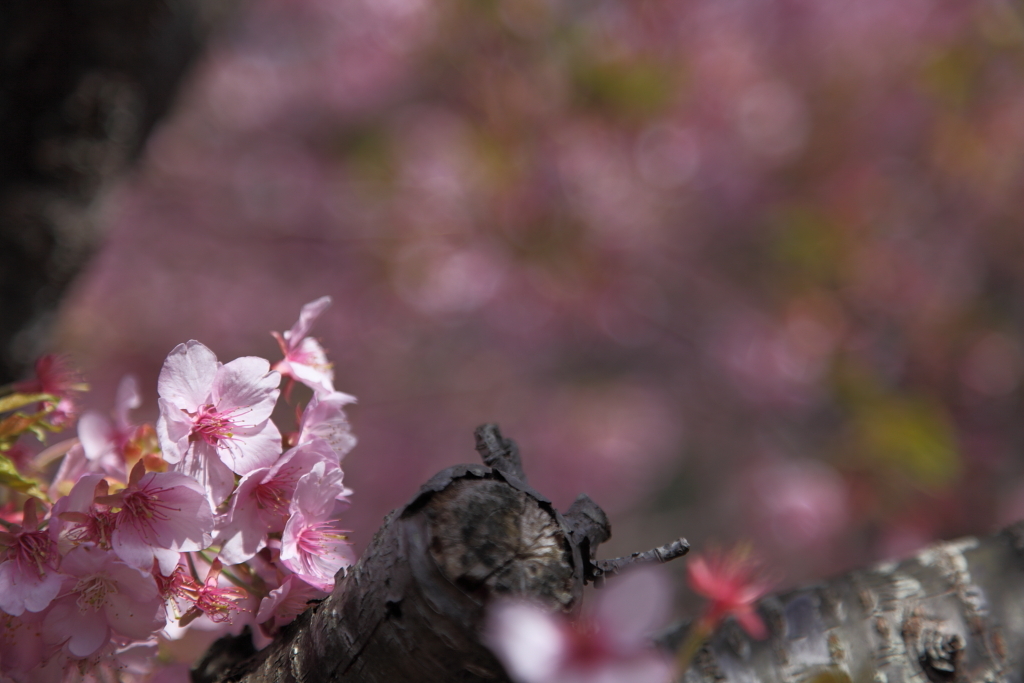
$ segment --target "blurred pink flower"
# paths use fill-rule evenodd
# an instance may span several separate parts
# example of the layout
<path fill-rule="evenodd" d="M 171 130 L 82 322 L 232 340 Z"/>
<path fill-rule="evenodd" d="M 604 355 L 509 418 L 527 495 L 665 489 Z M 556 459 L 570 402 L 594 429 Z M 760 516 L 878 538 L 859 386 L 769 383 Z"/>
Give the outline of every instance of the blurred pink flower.
<path fill-rule="evenodd" d="M 48 418 L 51 423 L 58 426 L 64 425 L 72 420 L 77 412 L 77 400 L 80 394 L 89 389 L 81 375 L 67 356 L 55 354 L 47 354 L 37 360 L 34 367 L 35 378 L 14 383 L 14 390 L 21 393 L 32 394 L 38 393 L 47 394 L 57 397 L 58 402 L 54 411 Z"/>
<path fill-rule="evenodd" d="M 751 637 L 761 640 L 768 635 L 763 621 L 755 610 L 754 603 L 769 587 L 757 577 L 757 566 L 751 559 L 748 552 L 741 547 L 727 554 L 713 553 L 689 559 L 687 565 L 688 582 L 693 590 L 711 601 L 705 610 L 700 623 L 704 630 L 709 632 L 730 615 L 735 618 Z"/>
<path fill-rule="evenodd" d="M 269 362 L 262 358 L 242 357 L 225 364 L 219 363 L 213 352 L 201 343 L 193 340 L 175 347 L 166 359 L 158 381 L 161 415 L 156 426 L 164 459 L 174 465 L 174 469 L 192 477 L 203 486 L 212 505 L 217 506 L 229 496 L 234 486 L 234 473 L 242 474 L 271 465 L 281 453 L 281 435 L 270 417 L 279 394 L 280 375 L 270 370 Z"/>
<path fill-rule="evenodd" d="M 25 504 L 22 524 L 16 532 L 0 531 L 0 546 L 4 546 L 1 556 L 5 559 L 0 564 L 0 610 L 14 616 L 19 616 L 25 611 L 38 612 L 46 608 L 59 592 L 63 577 L 57 571 L 60 560 L 57 546 L 46 531 L 39 530 L 39 521 L 36 508 L 39 504 L 35 498 L 29 498 Z"/>
<path fill-rule="evenodd" d="M 324 296 L 303 306 L 298 320 L 292 328 L 284 333 L 272 332 L 285 357 L 272 367 L 281 374 L 308 386 L 316 392 L 334 392 L 332 366 L 328 361 L 324 349 L 316 339 L 307 336 L 314 322 L 331 303 L 330 296 Z"/>
<path fill-rule="evenodd" d="M 136 640 L 145 640 L 164 624 L 164 608 L 153 577 L 148 573 L 123 563 L 112 553 L 90 544 L 83 544 L 73 549 L 63 558 L 62 571 L 66 574 L 64 592 L 53 603 L 43 622 L 43 636 L 48 643 L 64 645 L 69 653 L 77 657 L 88 657 L 110 642 L 112 633 Z"/>
<path fill-rule="evenodd" d="M 77 427 L 80 442 L 86 459 L 94 464 L 95 468 L 116 477 L 123 481 L 127 475 L 124 453 L 125 447 L 135 435 L 136 427 L 129 421 L 128 412 L 142 405 L 136 377 L 129 375 L 123 378 L 118 386 L 113 414 L 113 421 L 96 411 L 87 411 L 82 414 Z"/>
<path fill-rule="evenodd" d="M 671 663 L 649 642 L 651 632 L 665 622 L 671 600 L 670 583 L 658 568 L 647 567 L 616 577 L 598 597 L 592 616 L 577 623 L 570 622 L 564 615 L 551 613 L 542 607 L 528 603 L 505 600 L 496 602 L 489 611 L 484 640 L 502 662 L 511 678 L 518 683 L 669 683 L 672 672 Z"/>

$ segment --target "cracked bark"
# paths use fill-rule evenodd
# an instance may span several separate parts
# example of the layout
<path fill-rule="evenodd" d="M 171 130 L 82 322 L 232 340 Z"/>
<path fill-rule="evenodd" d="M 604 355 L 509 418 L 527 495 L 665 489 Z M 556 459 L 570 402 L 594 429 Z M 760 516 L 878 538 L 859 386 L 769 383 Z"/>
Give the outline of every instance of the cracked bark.
<path fill-rule="evenodd" d="M 219 640 L 192 674 L 195 683 L 354 683 L 450 681 L 509 681 L 501 666 L 478 639 L 486 603 L 494 595 L 521 595 L 560 611 L 575 611 L 585 582 L 603 580 L 631 563 L 669 560 L 687 552 L 683 538 L 658 549 L 615 560 L 594 560 L 594 550 L 611 535 L 606 516 L 594 502 L 582 495 L 564 516 L 525 482 L 516 446 L 488 424 L 477 431 L 477 444 L 486 465 L 460 465 L 439 473 L 405 506 L 389 514 L 360 562 L 339 580 L 332 595 L 303 614 L 266 649 L 254 654 L 247 635 Z M 1024 522 L 986 539 L 971 538 L 937 545 L 901 563 L 887 563 L 760 600 L 758 608 L 771 634 L 765 641 L 752 641 L 733 620 L 724 622 L 678 679 L 690 683 L 767 681 L 783 683 L 922 683 L 975 683 L 1021 679 L 1024 662 Z M 685 640 L 686 625 L 666 631 L 659 644 L 672 651 Z"/>

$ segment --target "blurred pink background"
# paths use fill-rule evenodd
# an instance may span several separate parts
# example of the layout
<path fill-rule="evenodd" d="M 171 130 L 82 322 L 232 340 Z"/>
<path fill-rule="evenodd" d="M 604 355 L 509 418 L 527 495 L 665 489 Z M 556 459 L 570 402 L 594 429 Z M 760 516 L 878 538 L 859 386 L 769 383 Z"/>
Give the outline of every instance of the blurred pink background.
<path fill-rule="evenodd" d="M 93 383 L 90 407 L 108 409 L 121 375 L 136 372 L 147 394 L 141 416 L 156 419 L 155 382 L 163 358 L 178 342 L 198 338 L 226 361 L 244 354 L 280 358 L 270 331 L 289 329 L 302 304 L 328 293 L 335 301 L 314 328 L 335 364 L 336 386 L 360 399 L 350 414 L 360 444 L 345 462 L 346 483 L 357 492 L 346 520 L 361 550 L 384 516 L 441 467 L 475 460 L 472 429 L 491 420 L 519 442 L 530 481 L 563 509 L 585 491 L 609 511 L 615 533 L 602 555 L 624 554 L 686 535 L 697 549 L 749 538 L 783 582 L 794 582 L 907 552 L 936 537 L 987 532 L 1024 515 L 1021 380 L 1024 369 L 1024 29 L 1019 6 L 999 0 L 905 1 L 733 0 L 255 0 L 195 70 L 173 113 L 151 139 L 142 162 L 105 202 L 106 244 L 61 310 L 57 347 L 73 355 Z"/>

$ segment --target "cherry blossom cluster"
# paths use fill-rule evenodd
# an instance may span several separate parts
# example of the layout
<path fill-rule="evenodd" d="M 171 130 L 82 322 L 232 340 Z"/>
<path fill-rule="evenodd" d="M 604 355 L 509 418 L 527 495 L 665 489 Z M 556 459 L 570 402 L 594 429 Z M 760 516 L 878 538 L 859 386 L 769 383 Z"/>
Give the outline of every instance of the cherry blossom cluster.
<path fill-rule="evenodd" d="M 159 418 L 154 426 L 132 424 L 129 414 L 142 403 L 137 381 L 128 376 L 119 386 L 113 418 L 87 411 L 77 420 L 77 436 L 33 452 L 24 445 L 32 433 L 40 441 L 74 422 L 77 393 L 87 388 L 64 360 L 50 356 L 37 363 L 35 379 L 10 386 L 0 398 L 0 413 L 12 413 L 0 421 L 0 661 L 0 681 L 16 683 L 79 680 L 148 681 L 164 645 L 194 630 L 219 631 L 256 623 L 264 640 L 333 588 L 336 574 L 355 560 L 336 515 L 349 503 L 340 462 L 356 443 L 343 409 L 356 399 L 333 388 L 333 370 L 320 343 L 308 334 L 315 320 L 331 302 L 327 296 L 305 305 L 295 326 L 277 337 L 284 357 L 274 365 L 260 357 L 241 357 L 222 364 L 212 350 L 195 340 L 177 345 L 166 358 L 157 383 Z M 295 381 L 312 388 L 312 397 L 298 415 L 295 431 L 283 434 L 271 417 L 280 397 L 283 377 L 286 397 Z"/>

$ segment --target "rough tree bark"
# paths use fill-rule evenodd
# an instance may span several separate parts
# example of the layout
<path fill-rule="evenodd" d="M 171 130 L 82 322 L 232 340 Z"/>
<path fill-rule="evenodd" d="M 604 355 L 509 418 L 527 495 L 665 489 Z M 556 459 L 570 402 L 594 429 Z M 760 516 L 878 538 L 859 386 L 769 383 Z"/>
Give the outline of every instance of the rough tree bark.
<path fill-rule="evenodd" d="M 515 445 L 490 424 L 477 429 L 477 445 L 486 465 L 460 465 L 439 473 L 405 506 L 389 514 L 359 564 L 340 577 L 333 594 L 304 613 L 267 648 L 255 654 L 248 634 L 218 641 L 192 674 L 195 683 L 389 683 L 509 681 L 500 665 L 478 639 L 486 600 L 495 595 L 521 595 L 560 611 L 576 610 L 584 583 L 602 579 L 635 562 L 663 561 L 684 555 L 689 545 L 682 539 L 658 549 L 615 560 L 594 560 L 594 550 L 611 536 L 607 518 L 594 502 L 582 495 L 563 516 L 525 482 Z M 758 606 L 771 634 L 765 641 L 752 641 L 734 621 L 725 621 L 678 679 L 687 683 L 753 682 L 807 683 L 983 683 L 1021 679 L 1024 668 L 1024 531 L 1023 522 L 987 539 L 970 538 L 936 545 L 901 563 L 888 563 L 761 600 Z M 659 642 L 672 652 L 686 639 L 686 624 L 668 631 Z"/>

